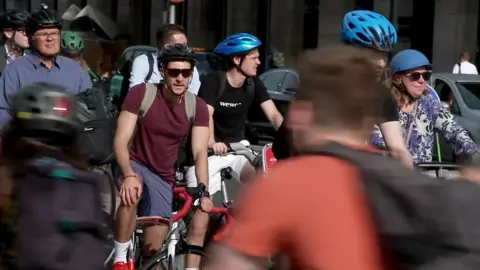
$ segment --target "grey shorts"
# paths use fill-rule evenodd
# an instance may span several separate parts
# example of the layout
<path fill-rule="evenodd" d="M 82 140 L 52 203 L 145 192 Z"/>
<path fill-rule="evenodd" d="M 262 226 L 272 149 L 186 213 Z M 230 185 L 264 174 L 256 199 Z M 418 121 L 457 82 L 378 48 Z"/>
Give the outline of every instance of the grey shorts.
<path fill-rule="evenodd" d="M 157 216 L 167 218 L 171 218 L 172 214 L 173 186 L 148 168 L 132 160 L 130 163 L 133 170 L 138 174 L 139 174 L 143 182 L 143 191 L 141 200 L 139 204 L 138 213 L 138 217 L 151 216 Z M 121 172 L 118 165 L 113 168 L 113 172 L 116 184 L 119 186 L 121 182 Z"/>

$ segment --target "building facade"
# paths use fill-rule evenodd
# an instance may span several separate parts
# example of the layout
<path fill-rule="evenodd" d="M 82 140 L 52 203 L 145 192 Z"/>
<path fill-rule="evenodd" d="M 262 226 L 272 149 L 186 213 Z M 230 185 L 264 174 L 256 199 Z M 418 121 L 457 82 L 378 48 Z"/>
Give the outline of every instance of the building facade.
<path fill-rule="evenodd" d="M 462 51 L 467 51 L 475 58 L 478 50 L 479 24 L 479 11 L 480 1 L 475 0 L 314 0 L 187 0 L 176 7 L 177 23 L 183 24 L 187 29 L 190 45 L 199 47 L 212 48 L 227 35 L 239 32 L 247 32 L 258 35 L 265 43 L 264 53 L 273 48 L 283 52 L 287 64 L 292 64 L 302 50 L 338 42 L 340 24 L 344 14 L 353 9 L 370 9 L 390 17 L 392 5 L 391 1 L 395 1 L 394 10 L 395 22 L 399 29 L 400 41 L 397 50 L 408 48 L 419 49 L 433 61 L 434 68 L 439 71 L 450 71 Z M 160 0 L 0 0 L 2 9 L 18 8 L 31 10 L 39 7 L 42 2 L 58 10 L 61 15 L 72 3 L 82 7 L 88 4 L 98 9 L 115 21 L 123 32 L 129 33 L 137 44 L 154 44 L 156 28 L 167 21 L 168 2 Z"/>

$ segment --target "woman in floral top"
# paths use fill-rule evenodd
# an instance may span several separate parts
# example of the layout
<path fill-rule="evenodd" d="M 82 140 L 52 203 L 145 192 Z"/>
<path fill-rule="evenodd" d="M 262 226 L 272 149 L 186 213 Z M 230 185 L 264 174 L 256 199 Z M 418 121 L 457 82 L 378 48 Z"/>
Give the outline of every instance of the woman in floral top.
<path fill-rule="evenodd" d="M 442 106 L 441 102 L 432 96 L 426 88 L 429 79 L 431 75 L 431 65 L 428 59 L 421 52 L 409 49 L 399 52 L 392 60 L 390 66 L 390 70 L 392 74 L 392 82 L 391 91 L 397 102 L 400 122 L 402 126 L 403 134 L 405 141 L 415 163 L 423 163 L 432 161 L 432 151 L 434 146 L 435 132 L 439 132 L 452 147 L 457 156 L 470 156 L 477 149 L 476 145 L 463 128 L 458 123 L 450 112 Z M 375 128 L 373 135 L 372 142 L 376 147 L 385 148 L 385 143 L 379 129 Z"/>

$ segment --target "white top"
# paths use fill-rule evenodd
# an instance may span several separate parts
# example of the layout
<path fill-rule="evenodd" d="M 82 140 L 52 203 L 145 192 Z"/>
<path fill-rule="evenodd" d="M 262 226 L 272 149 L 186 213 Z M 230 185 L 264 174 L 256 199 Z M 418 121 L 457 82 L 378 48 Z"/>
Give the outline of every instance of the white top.
<path fill-rule="evenodd" d="M 149 68 L 148 57 L 144 54 L 135 58 L 132 65 L 131 73 L 129 83 L 130 81 L 129 87 L 131 88 L 134 86 L 145 82 L 145 79 L 148 74 Z M 187 90 L 192 93 L 196 95 L 198 93 L 200 86 L 200 80 L 198 71 L 195 66 L 194 70 L 189 88 Z M 158 55 L 154 54 L 154 64 L 153 71 L 148 83 L 159 83 L 163 79 L 158 69 L 157 56 Z"/>
<path fill-rule="evenodd" d="M 478 73 L 477 69 L 475 65 L 467 61 L 462 61 L 462 62 L 455 64 L 453 69 L 453 73 L 456 74 L 471 74 L 478 75 Z M 459 69 L 459 65 L 460 63 L 460 67 Z"/>

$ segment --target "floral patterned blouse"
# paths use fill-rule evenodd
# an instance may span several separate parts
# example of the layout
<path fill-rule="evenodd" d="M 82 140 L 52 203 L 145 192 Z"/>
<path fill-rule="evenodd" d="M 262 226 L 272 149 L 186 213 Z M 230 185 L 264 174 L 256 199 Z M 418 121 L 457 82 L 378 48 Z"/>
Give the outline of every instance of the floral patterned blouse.
<path fill-rule="evenodd" d="M 469 136 L 465 130 L 461 127 L 448 110 L 444 109 L 440 101 L 430 95 L 426 95 L 417 101 L 417 108 L 410 113 L 404 112 L 398 108 L 399 118 L 403 132 L 403 136 L 407 143 L 407 147 L 412 156 L 414 163 L 423 163 L 432 161 L 432 152 L 434 145 L 435 132 L 439 132 L 452 147 L 454 152 L 457 156 L 468 155 L 475 151 L 477 147 L 473 140 Z M 375 127 L 372 138 L 372 144 L 383 149 L 387 149 L 379 128 Z"/>

